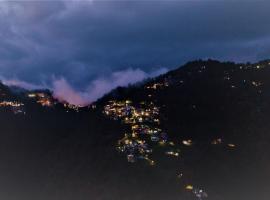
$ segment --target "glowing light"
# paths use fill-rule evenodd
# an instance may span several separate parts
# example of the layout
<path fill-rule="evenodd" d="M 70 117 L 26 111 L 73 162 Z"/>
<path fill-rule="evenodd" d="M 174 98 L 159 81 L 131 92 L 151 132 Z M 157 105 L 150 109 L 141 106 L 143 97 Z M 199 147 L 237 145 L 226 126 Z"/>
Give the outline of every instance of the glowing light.
<path fill-rule="evenodd" d="M 220 144 L 222 143 L 222 139 L 220 138 L 212 140 L 211 144 L 215 145 Z"/>
<path fill-rule="evenodd" d="M 234 144 L 230 143 L 229 142 L 228 147 L 235 148 L 237 146 Z"/>
<path fill-rule="evenodd" d="M 186 185 L 185 189 L 188 190 L 193 190 L 193 186 L 191 185 Z"/>
<path fill-rule="evenodd" d="M 188 139 L 190 140 L 183 140 L 182 143 L 187 146 L 191 146 L 192 144 L 192 140 Z"/>

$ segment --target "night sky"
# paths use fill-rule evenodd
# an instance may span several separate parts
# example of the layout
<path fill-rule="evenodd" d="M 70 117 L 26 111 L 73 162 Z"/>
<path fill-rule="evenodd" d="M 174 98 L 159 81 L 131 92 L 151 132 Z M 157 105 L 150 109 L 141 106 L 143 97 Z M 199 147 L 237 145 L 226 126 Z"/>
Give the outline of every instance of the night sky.
<path fill-rule="evenodd" d="M 240 62 L 255 61 L 270 58 L 270 23 L 269 1 L 172 1 L 97 1 L 38 1 L 0 2 L 0 75 L 3 82 L 9 84 L 14 84 L 33 89 L 34 88 L 46 87 L 54 90 L 56 95 L 66 98 L 69 102 L 77 104 L 91 102 L 95 100 L 115 87 L 132 83 L 166 72 L 194 59 L 206 59 L 210 58 Z"/>

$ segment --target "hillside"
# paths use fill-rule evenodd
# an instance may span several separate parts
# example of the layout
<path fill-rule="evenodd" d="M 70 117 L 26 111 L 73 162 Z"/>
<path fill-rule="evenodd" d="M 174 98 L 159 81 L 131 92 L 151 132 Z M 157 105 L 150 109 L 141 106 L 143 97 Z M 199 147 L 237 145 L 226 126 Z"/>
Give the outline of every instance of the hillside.
<path fill-rule="evenodd" d="M 59 102 L 53 98 L 49 91 L 25 91 L 21 93 L 15 93 L 9 88 L 0 83 L 1 103 L 0 149 L 1 163 L 1 174 L 0 189 L 3 199 L 107 199 L 127 200 L 154 199 L 190 199 L 237 200 L 268 199 L 268 192 L 270 188 L 269 158 L 270 154 L 269 144 L 270 140 L 268 119 L 270 118 L 270 96 L 268 91 L 270 87 L 270 61 L 264 61 L 253 64 L 240 64 L 209 60 L 191 62 L 177 69 L 155 78 L 126 88 L 118 88 L 90 106 L 82 108 Z"/>
<path fill-rule="evenodd" d="M 197 185 L 205 186 L 214 191 L 222 191 L 224 199 L 254 199 L 257 195 L 262 199 L 267 197 L 266 193 L 268 186 L 267 182 L 269 162 L 268 158 L 270 151 L 267 147 L 270 137 L 268 133 L 269 127 L 267 121 L 270 114 L 268 87 L 270 88 L 269 76 L 270 72 L 270 61 L 264 61 L 253 64 L 237 64 L 228 62 L 224 63 L 212 60 L 191 62 L 182 67 L 147 82 L 141 86 L 126 88 L 119 88 L 104 98 L 119 101 L 127 99 L 132 101 L 134 105 L 140 107 L 140 102 L 152 103 L 160 109 L 160 122 L 158 127 L 167 133 L 170 139 L 177 142 L 192 140 L 193 145 L 191 149 L 179 146 L 181 158 L 178 165 L 185 165 L 192 173 L 191 177 L 197 181 Z M 220 198 L 216 196 L 213 200 Z"/>

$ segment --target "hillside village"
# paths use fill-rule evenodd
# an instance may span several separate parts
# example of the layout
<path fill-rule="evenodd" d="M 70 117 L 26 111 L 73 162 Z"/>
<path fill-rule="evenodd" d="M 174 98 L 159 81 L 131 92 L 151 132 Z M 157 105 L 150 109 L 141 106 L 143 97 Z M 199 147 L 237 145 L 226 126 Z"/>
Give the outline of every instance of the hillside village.
<path fill-rule="evenodd" d="M 30 148 L 30 152 L 46 166 L 49 174 L 56 176 L 66 175 L 71 182 L 75 178 L 69 174 L 70 170 L 65 166 L 66 162 L 71 162 L 76 174 L 81 172 L 80 168 L 87 168 L 86 161 L 93 157 L 97 166 L 90 170 L 95 174 L 95 170 L 105 169 L 98 173 L 99 177 L 107 176 L 109 180 L 108 184 L 115 184 L 112 174 L 125 174 L 125 176 L 119 175 L 119 179 L 124 181 L 133 180 L 132 184 L 153 183 L 152 189 L 147 186 L 149 195 L 163 197 L 161 192 L 166 191 L 171 193 L 170 199 L 180 198 L 201 200 L 206 199 L 224 200 L 234 198 L 229 191 L 235 189 L 240 183 L 249 188 L 249 192 L 238 190 L 236 194 L 247 199 L 260 194 L 263 198 L 267 189 L 266 180 L 262 179 L 262 184 L 254 185 L 259 176 L 267 175 L 269 149 L 267 147 L 269 136 L 267 132 L 270 112 L 268 88 L 270 88 L 270 61 L 264 61 L 253 64 L 238 64 L 209 60 L 191 62 L 175 70 L 137 85 L 125 88 L 117 88 L 93 104 L 86 107 L 82 107 L 60 102 L 47 91 L 29 91 L 22 93 L 14 93 L 7 87 L 1 84 L 0 97 L 0 116 L 6 116 L 6 121 L 1 130 L 3 134 L 13 132 L 21 138 L 16 146 L 23 148 Z M 135 198 L 135 192 L 143 198 L 146 194 L 137 190 L 133 191 L 127 189 L 123 193 L 124 197 Z M 9 135 L 3 137 L 3 144 L 14 144 Z M 149 175 L 145 175 L 141 179 L 140 170 L 148 171 Z M 251 182 L 241 182 L 248 176 L 252 178 Z M 12 155 L 21 155 L 16 151 L 11 149 Z M 106 163 L 110 161 L 115 165 L 110 167 Z M 10 120 L 18 126 L 8 125 Z M 161 180 L 153 182 L 153 176 Z M 164 187 L 160 192 L 154 188 Z M 85 176 L 86 180 L 95 175 Z M 86 194 L 88 187 L 83 185 Z M 120 187 L 126 188 L 125 184 L 117 186 Z M 24 139 L 23 134 L 29 135 Z M 169 180 L 165 186 L 163 182 Z M 102 124 L 97 127 L 95 123 Z M 91 125 L 91 120 L 96 122 Z M 69 149 L 66 153 L 63 149 Z M 254 168 L 253 163 L 258 165 Z M 31 120 L 36 121 L 30 124 Z M 63 185 L 67 183 L 57 183 Z"/>

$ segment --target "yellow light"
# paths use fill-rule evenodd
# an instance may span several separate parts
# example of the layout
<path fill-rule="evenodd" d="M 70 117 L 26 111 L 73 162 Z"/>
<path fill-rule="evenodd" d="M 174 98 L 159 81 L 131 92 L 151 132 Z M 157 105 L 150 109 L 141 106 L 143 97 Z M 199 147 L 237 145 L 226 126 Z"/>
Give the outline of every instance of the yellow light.
<path fill-rule="evenodd" d="M 133 103 L 129 100 L 126 100 L 125 102 L 126 104 L 130 104 Z"/>
<path fill-rule="evenodd" d="M 230 144 L 232 143 L 228 144 L 228 146 L 232 148 L 236 147 L 236 145 L 234 144 Z"/>
<path fill-rule="evenodd" d="M 193 186 L 192 185 L 188 185 L 184 188 L 187 190 L 193 190 Z"/>
<path fill-rule="evenodd" d="M 127 138 L 124 142 L 126 145 L 130 143 L 130 142 Z"/>
<path fill-rule="evenodd" d="M 35 95 L 37 94 L 28 94 L 28 97 L 32 98 L 37 96 Z"/>
<path fill-rule="evenodd" d="M 165 141 L 161 140 L 163 141 L 159 141 L 159 145 L 164 146 L 165 145 Z"/>
<path fill-rule="evenodd" d="M 152 166 L 155 165 L 155 161 L 151 160 L 150 160 L 149 164 Z"/>
<path fill-rule="evenodd" d="M 179 156 L 179 153 L 177 152 L 170 151 L 165 153 L 168 155 L 169 155 L 177 157 Z"/>
<path fill-rule="evenodd" d="M 174 142 L 170 141 L 172 142 L 169 142 L 169 145 L 174 146 L 175 145 Z"/>
<path fill-rule="evenodd" d="M 144 144 L 146 142 L 142 140 L 140 140 L 136 141 L 140 144 Z"/>
<path fill-rule="evenodd" d="M 220 138 L 216 139 L 215 139 L 210 143 L 214 145 L 221 144 L 222 143 L 222 139 Z"/>
<path fill-rule="evenodd" d="M 183 140 L 182 143 L 187 146 L 191 146 L 192 144 L 192 140 L 188 139 L 190 140 Z"/>

